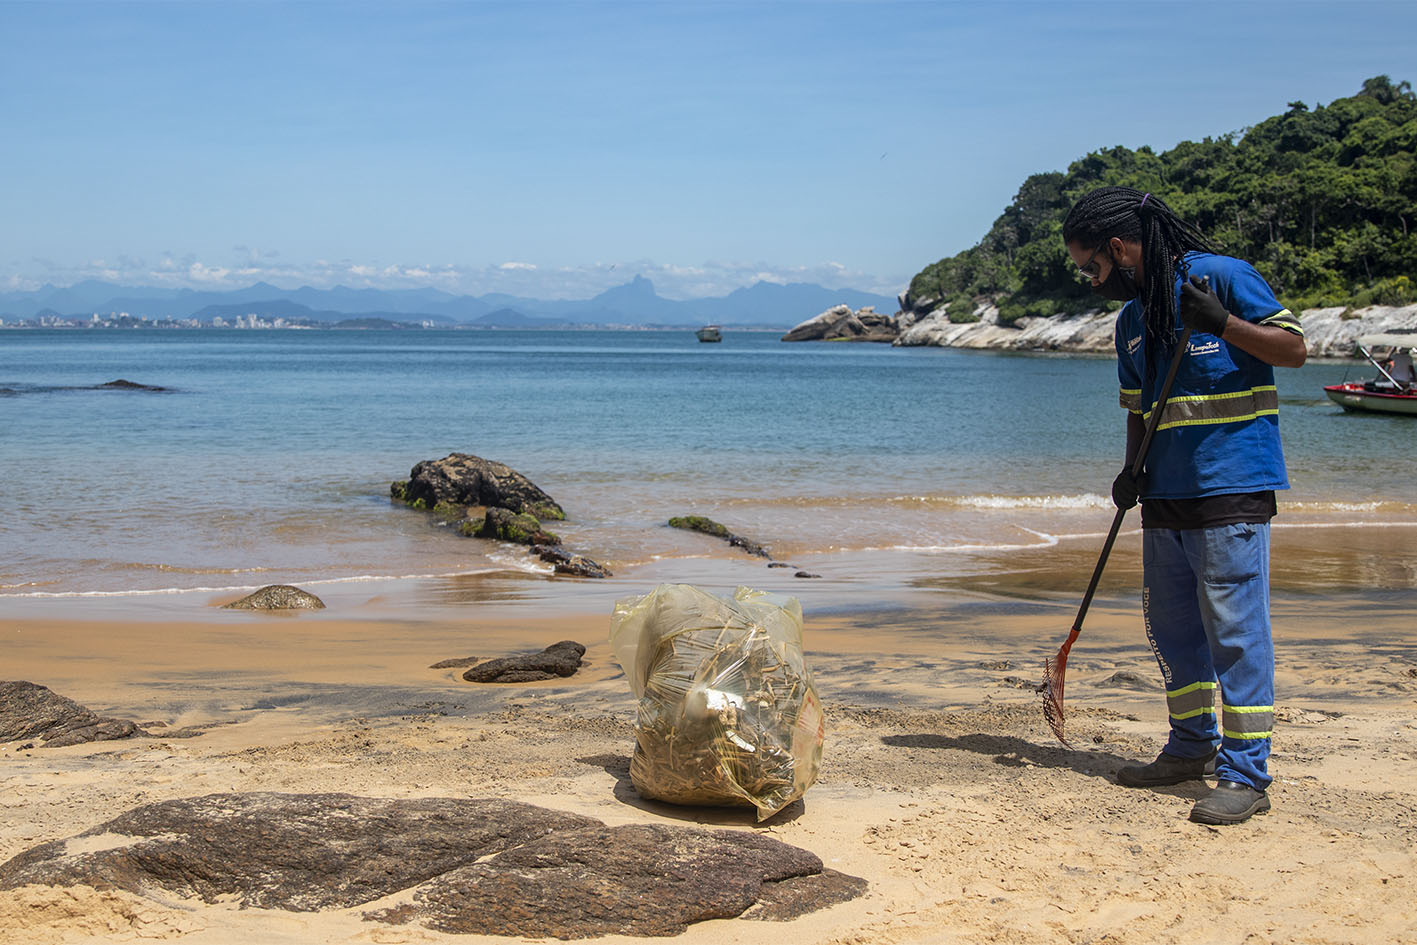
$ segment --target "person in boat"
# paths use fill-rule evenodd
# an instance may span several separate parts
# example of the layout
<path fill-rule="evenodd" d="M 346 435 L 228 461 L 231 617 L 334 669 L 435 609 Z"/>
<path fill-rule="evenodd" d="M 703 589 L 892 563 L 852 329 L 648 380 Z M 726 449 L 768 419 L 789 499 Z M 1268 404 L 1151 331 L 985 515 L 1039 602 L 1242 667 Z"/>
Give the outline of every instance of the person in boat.
<path fill-rule="evenodd" d="M 1383 368 L 1394 381 L 1403 389 L 1410 387 L 1417 379 L 1417 370 L 1414 365 L 1410 348 L 1396 347 L 1390 357 L 1383 362 Z"/>
<path fill-rule="evenodd" d="M 1169 740 L 1154 762 L 1120 768 L 1117 781 L 1133 788 L 1175 784 L 1215 774 L 1217 786 L 1193 805 L 1190 819 L 1209 824 L 1239 823 L 1270 807 L 1268 761 L 1273 723 L 1274 661 L 1269 609 L 1269 522 L 1276 512 L 1275 491 L 1289 488 L 1280 439 L 1273 367 L 1301 367 L 1307 355 L 1301 326 L 1249 263 L 1216 253 L 1205 237 L 1153 194 L 1124 187 L 1102 187 L 1080 198 L 1062 226 L 1066 250 L 1096 294 L 1125 303 L 1118 315 L 1115 339 L 1122 406 L 1126 408 L 1126 464 L 1112 486 L 1113 501 L 1121 509 L 1143 505 L 1143 623 L 1165 683 L 1170 722 Z M 1140 477 L 1130 471 L 1184 326 L 1192 333 Z M 1218 683 L 1222 696 L 1218 722 L 1214 698 Z"/>

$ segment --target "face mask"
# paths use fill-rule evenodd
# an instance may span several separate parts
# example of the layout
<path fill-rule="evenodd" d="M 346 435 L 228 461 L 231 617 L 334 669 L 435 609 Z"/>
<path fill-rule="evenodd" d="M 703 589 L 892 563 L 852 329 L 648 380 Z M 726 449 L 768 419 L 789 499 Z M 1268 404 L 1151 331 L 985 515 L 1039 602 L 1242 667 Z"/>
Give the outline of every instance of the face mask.
<path fill-rule="evenodd" d="M 1140 294 L 1135 279 L 1135 267 L 1122 267 L 1114 265 L 1106 280 L 1091 289 L 1096 295 L 1109 300 L 1126 302 L 1138 298 Z"/>

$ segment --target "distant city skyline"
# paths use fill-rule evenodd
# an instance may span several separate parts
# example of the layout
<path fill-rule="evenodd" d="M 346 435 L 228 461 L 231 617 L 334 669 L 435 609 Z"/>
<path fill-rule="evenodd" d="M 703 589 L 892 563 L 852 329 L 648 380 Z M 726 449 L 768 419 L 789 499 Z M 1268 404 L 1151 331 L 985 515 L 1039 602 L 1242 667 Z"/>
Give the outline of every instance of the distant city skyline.
<path fill-rule="evenodd" d="M 1239 131 L 1301 100 L 1312 107 L 1355 93 L 1372 74 L 1417 82 L 1411 50 L 1417 3 L 1378 1 L 1089 2 L 467 3 L 0 3 L 0 90 L 7 122 L 0 171 L 6 225 L 0 229 L 0 292 L 98 279 L 128 285 L 224 290 L 264 281 L 281 287 L 436 288 L 455 294 L 587 298 L 641 274 L 670 300 L 722 295 L 760 281 L 845 287 L 894 296 L 922 266 L 975 244 L 1025 179 L 1111 145 L 1155 147 Z"/>

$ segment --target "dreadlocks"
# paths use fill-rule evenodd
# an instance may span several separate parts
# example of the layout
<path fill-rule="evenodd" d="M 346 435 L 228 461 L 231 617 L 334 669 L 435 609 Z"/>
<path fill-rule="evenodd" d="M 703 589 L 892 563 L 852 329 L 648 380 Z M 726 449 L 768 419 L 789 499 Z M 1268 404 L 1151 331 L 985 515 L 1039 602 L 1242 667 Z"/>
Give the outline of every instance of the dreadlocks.
<path fill-rule="evenodd" d="M 1149 346 L 1163 352 L 1172 347 L 1176 315 L 1175 288 L 1176 269 L 1187 272 L 1184 255 L 1188 251 L 1215 253 L 1215 249 L 1196 227 L 1180 219 L 1160 198 L 1129 187 L 1112 186 L 1096 189 L 1083 196 L 1072 208 L 1063 224 L 1063 240 L 1092 250 L 1114 237 L 1139 242 L 1142 250 L 1144 283 L 1141 292 Z"/>

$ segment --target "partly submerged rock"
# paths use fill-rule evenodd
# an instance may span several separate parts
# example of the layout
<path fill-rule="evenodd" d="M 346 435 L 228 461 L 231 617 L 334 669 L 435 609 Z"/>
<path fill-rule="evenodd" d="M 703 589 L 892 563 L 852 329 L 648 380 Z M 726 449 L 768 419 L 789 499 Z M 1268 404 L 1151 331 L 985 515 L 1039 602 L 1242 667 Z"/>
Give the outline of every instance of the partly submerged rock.
<path fill-rule="evenodd" d="M 558 503 L 523 475 L 503 464 L 465 453 L 453 453 L 441 459 L 421 461 L 411 469 L 409 481 L 391 484 L 391 496 L 416 508 L 433 509 L 440 505 L 498 508 L 531 515 L 540 520 L 563 520 L 566 515 Z"/>
<path fill-rule="evenodd" d="M 561 544 L 559 536 L 544 529 L 540 521 L 531 514 L 513 512 L 505 508 L 490 507 L 485 510 L 485 514 L 480 522 L 470 518 L 466 522 L 464 534 L 528 545 L 553 546 Z"/>
<path fill-rule="evenodd" d="M 325 604 L 319 598 L 299 588 L 289 585 L 268 585 L 236 601 L 223 605 L 223 609 L 277 610 L 292 609 L 325 609 Z"/>
<path fill-rule="evenodd" d="M 533 550 L 542 560 L 553 564 L 555 573 L 561 575 L 597 578 L 607 578 L 613 576 L 611 571 L 590 558 L 558 548 L 545 546 L 534 546 Z"/>
<path fill-rule="evenodd" d="M 119 378 L 97 386 L 97 389 L 114 389 L 159 392 L 166 392 L 168 388 L 152 385 L 143 384 Z"/>
<path fill-rule="evenodd" d="M 772 557 L 768 548 L 757 542 L 732 533 L 724 525 L 704 516 L 691 515 L 670 518 L 667 524 L 671 527 L 698 532 L 726 540 L 732 546 L 737 547 L 752 555 L 767 558 Z"/>
<path fill-rule="evenodd" d="M 436 798 L 394 800 L 338 794 L 220 794 L 166 801 L 139 807 L 68 840 L 45 842 L 0 865 L 0 890 L 31 884 L 123 890 L 142 896 L 172 896 L 251 907 L 303 911 L 352 908 L 410 889 L 411 902 L 364 914 L 365 921 L 406 924 L 414 921 L 439 932 L 568 939 L 613 934 L 669 936 L 709 918 L 787 919 L 862 895 L 866 882 L 825 869 L 816 855 L 760 834 L 663 825 L 607 826 L 591 818 L 510 801 Z"/>
<path fill-rule="evenodd" d="M 491 683 L 513 683 L 543 680 L 574 675 L 580 667 L 586 649 L 584 645 L 569 640 L 556 643 L 538 653 L 492 659 L 473 666 L 463 673 L 463 679 L 470 682 Z"/>
<path fill-rule="evenodd" d="M 0 681 L 0 742 L 25 739 L 39 738 L 46 747 L 60 747 L 88 742 L 127 738 L 143 732 L 135 722 L 100 716 L 86 707 L 39 684 L 21 680 L 17 681 Z"/>

